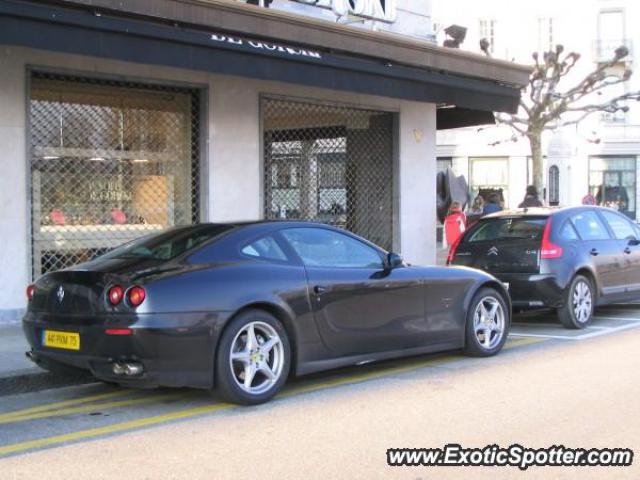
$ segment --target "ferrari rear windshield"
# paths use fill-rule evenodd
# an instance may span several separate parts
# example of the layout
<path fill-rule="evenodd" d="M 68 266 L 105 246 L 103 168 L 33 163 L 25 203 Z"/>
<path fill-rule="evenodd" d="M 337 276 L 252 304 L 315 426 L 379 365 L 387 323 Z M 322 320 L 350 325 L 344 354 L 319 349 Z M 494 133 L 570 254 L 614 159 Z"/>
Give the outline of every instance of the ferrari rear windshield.
<path fill-rule="evenodd" d="M 479 224 L 468 236 L 465 240 L 468 243 L 502 240 L 541 240 L 546 222 L 546 218 L 542 217 L 502 217 L 492 219 L 482 220 Z"/>
<path fill-rule="evenodd" d="M 214 238 L 220 236 L 235 227 L 221 224 L 192 227 L 179 227 L 168 230 L 159 234 L 149 235 L 133 241 L 115 249 L 102 256 L 101 259 L 118 258 L 141 258 L 159 260 L 168 260 L 174 258 L 195 248 Z"/>

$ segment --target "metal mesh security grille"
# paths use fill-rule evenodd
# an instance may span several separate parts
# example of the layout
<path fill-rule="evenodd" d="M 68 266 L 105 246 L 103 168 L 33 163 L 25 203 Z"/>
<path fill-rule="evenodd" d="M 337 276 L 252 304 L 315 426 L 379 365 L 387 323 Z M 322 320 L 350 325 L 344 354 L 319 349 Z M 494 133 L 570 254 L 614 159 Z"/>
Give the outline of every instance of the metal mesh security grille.
<path fill-rule="evenodd" d="M 261 107 L 264 136 L 264 169 L 265 217 L 269 219 L 300 219 L 318 221 L 347 229 L 391 251 L 393 240 L 394 177 L 393 152 L 393 113 L 273 98 L 263 98 Z"/>
<path fill-rule="evenodd" d="M 88 260 L 123 243 L 170 226 L 197 222 L 200 216 L 199 187 L 199 95 L 197 90 L 46 74 L 33 72 L 31 80 L 30 103 L 30 130 L 32 241 L 33 277 Z"/>

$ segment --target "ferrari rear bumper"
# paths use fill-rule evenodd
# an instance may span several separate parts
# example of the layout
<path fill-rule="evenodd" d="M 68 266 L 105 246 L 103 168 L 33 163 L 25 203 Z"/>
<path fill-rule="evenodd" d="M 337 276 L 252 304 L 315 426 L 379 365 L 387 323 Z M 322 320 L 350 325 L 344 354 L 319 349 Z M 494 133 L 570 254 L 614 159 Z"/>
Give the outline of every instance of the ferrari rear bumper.
<path fill-rule="evenodd" d="M 82 319 L 28 312 L 23 321 L 23 328 L 31 349 L 29 356 L 34 362 L 49 370 L 66 366 L 90 371 L 96 378 L 125 385 L 146 388 L 160 386 L 211 388 L 213 384 L 215 348 L 219 334 L 228 316 L 224 313 L 157 314 L 125 315 Z M 45 334 L 52 331 L 78 336 L 79 342 L 75 350 L 65 347 L 45 345 Z"/>

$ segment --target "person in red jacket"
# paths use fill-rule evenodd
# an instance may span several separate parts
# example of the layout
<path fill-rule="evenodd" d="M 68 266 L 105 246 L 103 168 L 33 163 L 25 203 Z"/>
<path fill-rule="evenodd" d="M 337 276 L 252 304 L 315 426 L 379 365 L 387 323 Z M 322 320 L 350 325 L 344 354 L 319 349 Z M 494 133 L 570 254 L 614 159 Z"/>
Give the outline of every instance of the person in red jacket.
<path fill-rule="evenodd" d="M 466 216 L 462 210 L 459 202 L 452 202 L 448 214 L 445 218 L 444 226 L 445 228 L 446 241 L 449 246 L 453 245 L 455 242 L 466 229 Z"/>

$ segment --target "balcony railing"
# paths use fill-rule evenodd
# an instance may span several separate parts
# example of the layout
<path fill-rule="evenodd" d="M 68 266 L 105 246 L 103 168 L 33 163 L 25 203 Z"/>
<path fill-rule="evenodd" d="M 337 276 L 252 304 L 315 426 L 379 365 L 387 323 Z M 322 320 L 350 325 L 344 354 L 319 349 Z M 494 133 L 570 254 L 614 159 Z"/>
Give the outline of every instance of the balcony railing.
<path fill-rule="evenodd" d="M 616 49 L 621 46 L 625 46 L 629 50 L 629 54 L 622 60 L 625 62 L 631 62 L 633 54 L 632 49 L 632 41 L 628 38 L 619 38 L 621 39 L 607 40 L 595 40 L 593 43 L 593 54 L 595 62 L 603 62 L 611 60 L 614 57 Z"/>

